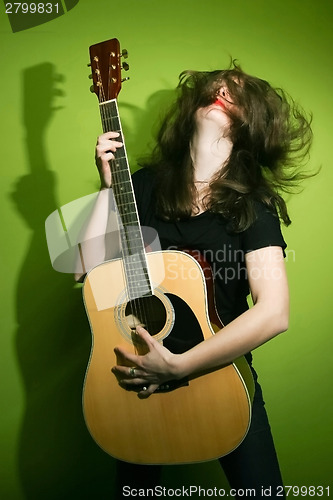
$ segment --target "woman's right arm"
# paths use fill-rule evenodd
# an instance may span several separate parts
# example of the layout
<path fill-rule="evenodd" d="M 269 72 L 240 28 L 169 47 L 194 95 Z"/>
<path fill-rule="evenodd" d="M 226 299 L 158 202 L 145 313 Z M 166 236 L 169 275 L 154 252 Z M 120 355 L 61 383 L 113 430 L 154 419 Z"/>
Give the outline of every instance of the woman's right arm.
<path fill-rule="evenodd" d="M 111 187 L 112 182 L 109 162 L 115 158 L 114 154 L 118 148 L 123 146 L 122 142 L 116 140 L 120 135 L 116 132 L 108 132 L 98 137 L 95 152 L 95 160 L 101 182 L 100 191 L 98 195 L 92 212 L 84 230 L 84 235 L 81 242 L 80 257 L 80 261 L 79 265 L 83 270 L 83 272 L 76 272 L 74 276 L 77 282 L 81 282 L 89 270 L 112 256 L 107 255 L 107 246 L 112 248 L 116 246 L 115 241 L 107 243 L 105 239 L 111 239 L 115 240 L 116 230 L 116 216 L 110 209 L 110 198 L 108 189 Z"/>

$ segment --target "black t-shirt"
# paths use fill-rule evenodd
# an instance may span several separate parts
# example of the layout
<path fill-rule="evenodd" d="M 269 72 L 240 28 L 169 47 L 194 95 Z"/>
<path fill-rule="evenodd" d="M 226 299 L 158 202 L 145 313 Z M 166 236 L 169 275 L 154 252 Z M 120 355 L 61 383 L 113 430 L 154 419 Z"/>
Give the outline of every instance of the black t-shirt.
<path fill-rule="evenodd" d="M 210 264 L 214 278 L 216 306 L 220 317 L 225 325 L 238 316 L 248 308 L 247 297 L 249 292 L 245 261 L 245 254 L 254 250 L 270 246 L 279 246 L 285 249 L 286 245 L 282 235 L 278 217 L 259 202 L 256 207 L 257 219 L 248 229 L 240 233 L 236 233 L 228 231 L 228 221 L 221 216 L 208 211 L 196 216 L 180 221 L 165 221 L 156 216 L 155 209 L 154 177 L 152 173 L 144 168 L 133 174 L 132 178 L 141 225 L 154 228 L 158 233 L 162 249 L 191 249 L 194 256 L 199 251 Z"/>

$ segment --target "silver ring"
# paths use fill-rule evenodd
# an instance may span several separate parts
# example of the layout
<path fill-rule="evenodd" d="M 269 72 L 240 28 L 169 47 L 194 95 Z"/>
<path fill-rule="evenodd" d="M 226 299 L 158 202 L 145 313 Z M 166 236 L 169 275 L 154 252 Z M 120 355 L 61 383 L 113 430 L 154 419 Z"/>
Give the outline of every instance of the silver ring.
<path fill-rule="evenodd" d="M 129 370 L 129 375 L 133 378 L 137 377 L 136 376 L 135 369 L 135 367 L 131 367 Z"/>

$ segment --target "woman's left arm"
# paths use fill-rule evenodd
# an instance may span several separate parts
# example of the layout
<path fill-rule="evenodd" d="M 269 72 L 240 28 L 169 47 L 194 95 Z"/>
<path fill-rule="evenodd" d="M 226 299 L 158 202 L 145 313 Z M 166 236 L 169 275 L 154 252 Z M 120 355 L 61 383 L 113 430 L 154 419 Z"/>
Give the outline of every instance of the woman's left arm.
<path fill-rule="evenodd" d="M 130 376 L 129 368 L 124 366 L 113 367 L 113 371 L 121 383 L 127 386 L 144 385 L 148 388 L 140 395 L 148 396 L 155 391 L 160 384 L 168 380 L 177 379 L 207 370 L 218 368 L 231 362 L 241 356 L 263 344 L 288 328 L 289 310 L 289 294 L 283 254 L 281 247 L 270 246 L 246 254 L 246 264 L 249 284 L 253 302 L 253 306 L 211 337 L 182 354 L 174 354 L 162 346 L 142 328 L 137 329 L 138 334 L 147 345 L 148 351 L 147 355 L 139 356 L 129 353 L 122 349 L 117 350 L 118 355 L 122 356 L 135 367 L 135 378 Z"/>

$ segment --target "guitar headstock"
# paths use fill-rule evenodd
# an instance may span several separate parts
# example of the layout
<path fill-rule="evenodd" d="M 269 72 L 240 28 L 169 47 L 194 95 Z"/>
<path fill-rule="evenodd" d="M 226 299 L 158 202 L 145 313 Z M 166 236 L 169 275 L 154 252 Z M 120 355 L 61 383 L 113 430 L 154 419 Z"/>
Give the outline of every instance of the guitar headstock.
<path fill-rule="evenodd" d="M 93 45 L 89 47 L 90 59 L 90 64 L 92 71 L 91 75 L 93 82 L 91 89 L 97 96 L 100 102 L 104 102 L 116 98 L 121 90 L 122 82 L 129 79 L 129 78 L 122 79 L 121 74 L 123 68 L 126 72 L 129 68 L 129 65 L 125 62 L 121 63 L 121 58 L 127 58 L 127 52 L 125 49 L 121 51 L 118 39 L 115 38 Z"/>

